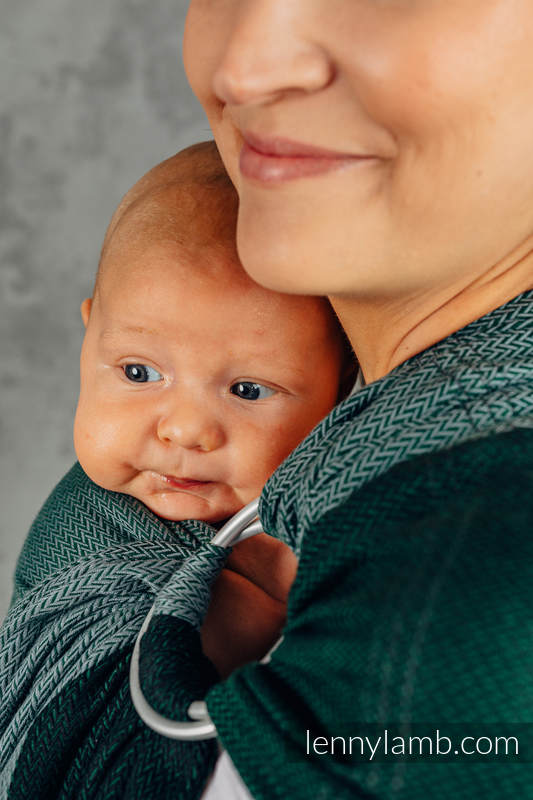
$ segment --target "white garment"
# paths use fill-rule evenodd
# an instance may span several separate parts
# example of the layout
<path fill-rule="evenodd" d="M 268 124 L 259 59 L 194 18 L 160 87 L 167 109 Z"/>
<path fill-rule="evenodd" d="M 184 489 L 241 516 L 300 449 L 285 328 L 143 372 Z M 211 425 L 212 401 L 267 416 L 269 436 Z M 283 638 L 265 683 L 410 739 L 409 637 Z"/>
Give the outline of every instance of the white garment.
<path fill-rule="evenodd" d="M 253 800 L 229 756 L 227 752 L 219 745 L 220 754 L 214 771 L 200 800 Z M 269 663 L 272 654 L 283 641 L 283 635 L 278 640 L 263 658 L 258 662 L 264 664 Z"/>
<path fill-rule="evenodd" d="M 349 394 L 350 397 L 355 394 L 362 389 L 366 385 L 363 374 L 361 369 L 359 367 L 357 374 L 354 384 Z"/>
<path fill-rule="evenodd" d="M 226 751 L 222 750 L 221 754 L 218 759 L 215 769 L 200 800 L 254 800 L 239 775 Z"/>

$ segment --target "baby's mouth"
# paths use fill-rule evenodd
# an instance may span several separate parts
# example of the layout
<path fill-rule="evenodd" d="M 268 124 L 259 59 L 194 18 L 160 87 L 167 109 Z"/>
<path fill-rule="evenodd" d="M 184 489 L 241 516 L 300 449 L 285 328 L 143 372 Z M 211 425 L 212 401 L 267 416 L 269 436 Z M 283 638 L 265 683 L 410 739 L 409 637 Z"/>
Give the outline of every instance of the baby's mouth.
<path fill-rule="evenodd" d="M 160 476 L 164 483 L 173 488 L 178 489 L 190 489 L 203 487 L 213 483 L 213 481 L 200 480 L 195 478 L 177 477 L 170 475 L 162 475 Z"/>

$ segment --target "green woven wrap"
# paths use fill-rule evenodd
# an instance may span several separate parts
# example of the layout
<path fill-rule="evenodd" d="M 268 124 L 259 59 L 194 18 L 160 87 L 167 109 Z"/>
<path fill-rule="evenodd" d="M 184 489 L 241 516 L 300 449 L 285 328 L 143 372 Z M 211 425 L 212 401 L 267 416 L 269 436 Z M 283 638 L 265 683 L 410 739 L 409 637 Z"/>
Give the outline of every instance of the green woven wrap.
<path fill-rule="evenodd" d="M 113 494 L 113 524 L 108 523 L 107 492 L 86 497 L 88 481 L 76 466 L 47 503 L 30 534 L 18 566 L 16 601 L 0 634 L 2 710 L 0 751 L 4 796 L 45 798 L 198 797 L 214 757 L 211 745 L 175 743 L 151 733 L 137 720 L 129 700 L 126 674 L 131 644 L 155 597 L 157 614 L 142 642 L 140 679 L 144 693 L 157 710 L 183 720 L 189 700 L 205 697 L 221 740 L 256 800 L 324 798 L 466 798 L 519 798 L 533 795 L 531 759 L 532 690 L 533 482 L 533 294 L 528 292 L 445 340 L 340 404 L 277 470 L 263 492 L 260 513 L 265 529 L 290 545 L 301 559 L 291 593 L 284 639 L 267 664 L 248 665 L 221 683 L 200 650 L 198 634 L 213 577 L 223 564 L 225 554 L 207 544 L 213 532 L 202 523 L 165 524 L 129 498 Z M 375 736 L 400 724 L 414 731 L 442 729 L 464 736 L 521 733 L 521 757 L 515 760 L 367 761 L 337 751 L 320 755 L 308 747 L 313 738 Z"/>
<path fill-rule="evenodd" d="M 266 530 L 290 544 L 300 557 L 298 574 L 291 591 L 284 638 L 267 665 L 249 665 L 207 692 L 208 709 L 223 743 L 255 800 L 297 799 L 350 800 L 356 798 L 458 800 L 514 800 L 533 796 L 533 292 L 528 292 L 444 340 L 342 403 L 287 459 L 264 489 L 259 512 Z M 360 758 L 355 737 L 368 735 L 373 741 L 403 724 L 402 734 L 449 733 L 457 747 L 464 737 L 517 735 L 520 747 L 519 758 L 438 758 L 410 762 L 399 758 Z M 316 753 L 309 742 L 323 736 Z M 347 744 L 354 737 L 352 756 Z"/>
<path fill-rule="evenodd" d="M 17 565 L 15 598 L 0 633 L 0 798 L 57 798 L 197 798 L 217 757 L 214 742 L 180 743 L 164 739 L 147 729 L 134 712 L 129 693 L 129 662 L 135 638 L 156 596 L 163 606 L 180 569 L 186 574 L 188 622 L 184 624 L 177 643 L 168 629 L 151 631 L 161 645 L 174 646 L 177 669 L 181 652 L 195 661 L 195 669 L 181 681 L 182 694 L 168 710 L 183 716 L 188 705 L 219 677 L 201 650 L 197 631 L 209 598 L 206 564 L 217 574 L 228 552 L 208 544 L 216 531 L 202 522 L 175 523 L 161 520 L 133 498 L 103 490 L 88 479 L 79 465 L 75 465 L 50 496 L 30 531 Z M 169 663 L 149 656 L 146 665 L 153 684 L 164 683 Z M 201 571 L 204 581 L 194 582 L 194 572 Z M 152 697 L 151 684 L 148 680 L 147 695 Z"/>
<path fill-rule="evenodd" d="M 283 640 L 268 665 L 248 666 L 208 691 L 208 708 L 224 746 L 255 800 L 309 799 L 346 800 L 369 798 L 384 800 L 512 800 L 533 797 L 533 430 L 522 429 L 407 462 L 370 483 L 321 520 L 302 543 L 299 571 L 289 599 L 289 612 Z M 519 737 L 520 758 L 443 758 L 403 760 L 379 750 L 371 762 L 368 744 L 363 759 L 356 739 L 350 756 L 349 737 L 367 737 L 375 744 L 380 735 L 434 736 L 437 730 L 453 739 L 455 748 L 464 737 Z M 319 741 L 315 752 L 310 742 Z"/>

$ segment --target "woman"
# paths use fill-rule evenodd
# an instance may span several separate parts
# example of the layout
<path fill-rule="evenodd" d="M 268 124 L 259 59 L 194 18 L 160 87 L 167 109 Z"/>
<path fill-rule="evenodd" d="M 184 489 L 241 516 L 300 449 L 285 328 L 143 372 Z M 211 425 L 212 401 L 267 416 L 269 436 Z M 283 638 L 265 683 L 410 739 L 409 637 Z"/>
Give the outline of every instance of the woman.
<path fill-rule="evenodd" d="M 260 511 L 266 529 L 279 541 L 251 539 L 236 548 L 220 580 L 202 630 L 203 648 L 223 673 L 261 653 L 276 635 L 289 591 L 284 637 L 267 664 L 248 664 L 206 691 L 207 706 L 222 742 L 248 789 L 222 769 L 207 790 L 228 800 L 239 791 L 258 800 L 282 798 L 517 798 L 531 795 L 530 767 L 522 746 L 532 720 L 531 645 L 533 418 L 533 159 L 531 155 L 533 14 L 529 0 L 371 0 L 192 0 L 186 33 L 185 60 L 190 81 L 208 114 L 219 148 L 240 196 L 239 247 L 245 267 L 257 281 L 280 290 L 329 295 L 358 356 L 367 386 L 342 403 L 281 466 L 263 492 Z M 31 727 L 34 748 L 17 749 L 8 798 L 153 798 L 196 797 L 205 784 L 207 757 L 191 743 L 190 751 L 150 732 L 134 714 L 127 680 L 131 651 L 129 644 L 74 686 L 68 684 Z M 164 694 L 161 709 L 172 717 L 216 679 L 192 632 L 185 645 L 178 628 L 146 632 L 156 656 L 144 670 L 187 679 L 178 698 Z M 82 635 L 90 637 L 83 602 L 72 609 Z M 111 573 L 113 603 L 119 586 L 130 603 L 120 574 Z M 46 609 L 39 608 L 30 633 L 38 637 Z M 401 759 L 402 753 L 426 756 L 413 765 Z M 63 624 L 53 629 L 64 644 Z"/>
<path fill-rule="evenodd" d="M 438 0 L 430 3 L 353 0 L 191 0 L 183 55 L 190 83 L 206 111 L 219 149 L 240 197 L 238 247 L 245 268 L 260 284 L 284 291 L 328 295 L 358 356 L 367 387 L 347 401 L 291 456 L 265 488 L 261 512 L 266 528 L 300 555 L 300 566 L 290 594 L 285 638 L 267 667 L 247 666 L 207 693 L 208 707 L 221 738 L 249 790 L 255 798 L 296 797 L 517 797 L 532 791 L 526 765 L 484 759 L 466 755 L 468 736 L 478 743 L 490 722 L 508 733 L 532 719 L 531 648 L 524 631 L 531 625 L 533 378 L 533 83 L 533 11 L 529 0 Z M 368 723 L 374 735 L 397 722 L 420 734 L 420 722 L 439 730 L 451 725 L 458 745 L 437 775 L 432 762 L 357 763 L 333 751 L 332 738 L 369 735 Z M 208 652 L 217 661 L 217 643 Z"/>

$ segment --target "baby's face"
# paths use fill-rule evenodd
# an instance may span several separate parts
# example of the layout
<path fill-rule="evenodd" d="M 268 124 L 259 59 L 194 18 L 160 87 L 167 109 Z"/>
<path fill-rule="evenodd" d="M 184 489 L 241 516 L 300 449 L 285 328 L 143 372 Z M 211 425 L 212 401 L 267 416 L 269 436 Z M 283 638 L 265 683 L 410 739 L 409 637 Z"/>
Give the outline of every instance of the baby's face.
<path fill-rule="evenodd" d="M 81 389 L 75 424 L 75 446 L 80 463 L 91 479 L 104 488 L 136 497 L 164 519 L 179 520 L 194 518 L 214 523 L 227 518 L 257 496 L 275 468 L 333 406 L 338 393 L 342 356 L 325 303 L 317 299 L 283 296 L 256 286 L 232 261 L 224 252 L 203 254 L 218 265 L 218 271 L 198 263 L 175 242 L 150 241 L 112 255 L 91 305 L 88 299 L 81 308 L 87 328 L 81 356 Z"/>

